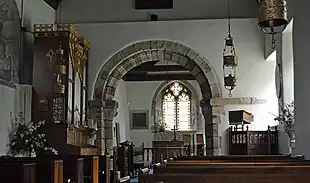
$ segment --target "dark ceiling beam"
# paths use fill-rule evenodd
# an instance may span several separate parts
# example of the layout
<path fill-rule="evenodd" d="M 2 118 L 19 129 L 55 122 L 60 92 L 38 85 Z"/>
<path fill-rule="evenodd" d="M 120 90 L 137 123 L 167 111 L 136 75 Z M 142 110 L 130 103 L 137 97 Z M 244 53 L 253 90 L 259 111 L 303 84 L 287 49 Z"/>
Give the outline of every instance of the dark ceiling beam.
<path fill-rule="evenodd" d="M 123 78 L 124 81 L 157 81 L 174 80 L 196 80 L 196 79 L 193 75 L 189 74 L 158 74 L 154 75 L 144 74 L 135 74 L 127 73 Z"/>
<path fill-rule="evenodd" d="M 144 66 L 137 67 L 131 70 L 130 73 L 134 73 L 149 72 L 157 72 L 174 71 L 187 71 L 189 70 L 179 65 L 156 65 L 158 66 L 150 65 L 142 65 Z"/>
<path fill-rule="evenodd" d="M 59 4 L 60 4 L 62 0 L 44 0 L 45 2 L 55 10 L 57 10 L 59 6 Z"/>

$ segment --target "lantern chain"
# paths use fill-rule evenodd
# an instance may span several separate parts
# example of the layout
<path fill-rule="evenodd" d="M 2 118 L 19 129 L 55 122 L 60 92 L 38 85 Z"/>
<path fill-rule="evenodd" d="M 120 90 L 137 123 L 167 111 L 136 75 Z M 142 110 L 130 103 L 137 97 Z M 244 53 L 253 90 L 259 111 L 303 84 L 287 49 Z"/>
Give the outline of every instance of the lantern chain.
<path fill-rule="evenodd" d="M 276 49 L 276 43 L 275 34 L 272 34 L 272 44 L 271 42 L 272 46 L 272 49 Z"/>
<path fill-rule="evenodd" d="M 226 0 L 228 1 L 228 37 L 231 38 L 231 4 L 230 0 Z"/>

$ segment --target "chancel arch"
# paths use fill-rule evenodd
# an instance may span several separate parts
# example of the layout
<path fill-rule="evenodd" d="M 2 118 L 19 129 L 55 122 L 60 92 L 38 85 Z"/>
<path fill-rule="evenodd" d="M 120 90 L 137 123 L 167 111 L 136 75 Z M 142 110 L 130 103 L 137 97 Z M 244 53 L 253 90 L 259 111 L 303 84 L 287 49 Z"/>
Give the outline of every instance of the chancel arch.
<path fill-rule="evenodd" d="M 89 105 L 92 117 L 98 124 L 99 128 L 99 136 L 97 136 L 98 146 L 104 151 L 103 147 L 108 147 L 112 145 L 113 119 L 116 113 L 117 102 L 113 100 L 118 82 L 120 81 L 125 74 L 135 67 L 147 62 L 162 60 L 174 62 L 189 70 L 191 74 L 195 77 L 199 85 L 201 91 L 202 97 L 200 101 L 200 105 L 205 119 L 205 123 L 207 154 L 216 154 L 215 148 L 216 148 L 215 140 L 216 136 L 213 132 L 217 131 L 217 126 L 213 124 L 212 108 L 211 103 L 211 98 L 221 98 L 220 84 L 219 83 L 215 73 L 206 59 L 192 49 L 177 42 L 162 40 L 150 40 L 146 41 L 138 42 L 128 46 L 115 54 L 108 60 L 104 64 L 100 70 L 95 83 L 93 97 L 93 101 L 90 101 Z M 100 131 L 111 131 L 111 134 L 104 137 L 100 136 L 101 132 Z M 103 108 L 104 112 L 99 112 L 98 108 Z M 104 130 L 104 128 L 110 128 L 110 130 Z M 108 138 L 108 140 L 103 140 L 104 138 Z M 104 144 L 103 142 L 108 142 L 108 144 Z"/>

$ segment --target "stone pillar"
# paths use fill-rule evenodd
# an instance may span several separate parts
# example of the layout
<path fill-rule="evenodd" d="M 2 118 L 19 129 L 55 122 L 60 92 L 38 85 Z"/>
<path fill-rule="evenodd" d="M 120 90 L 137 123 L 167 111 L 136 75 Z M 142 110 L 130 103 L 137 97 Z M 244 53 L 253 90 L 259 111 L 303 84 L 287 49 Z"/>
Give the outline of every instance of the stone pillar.
<path fill-rule="evenodd" d="M 309 13 L 310 1 L 304 0 L 298 1 L 290 1 L 292 6 L 288 7 L 292 10 L 294 19 L 293 26 L 293 45 L 294 67 L 294 86 L 295 118 L 296 148 L 296 153 L 304 155 L 306 159 L 310 159 L 310 149 L 309 145 L 310 129 L 310 118 L 309 114 L 310 110 L 310 81 L 309 83 L 310 74 L 309 70 L 310 66 L 310 39 L 309 32 L 310 28 L 309 19 Z"/>
<path fill-rule="evenodd" d="M 218 123 L 212 119 L 217 116 L 213 116 L 212 114 L 212 111 L 211 100 L 209 99 L 202 99 L 200 102 L 200 106 L 202 110 L 203 115 L 205 120 L 205 135 L 206 151 L 206 155 L 218 155 L 219 153 L 219 144 L 218 127 Z"/>
<path fill-rule="evenodd" d="M 93 121 L 97 124 L 98 128 L 98 130 L 96 136 L 96 144 L 98 148 L 98 154 L 103 155 L 104 155 L 106 150 L 111 150 L 113 147 L 113 142 L 114 138 L 113 133 L 113 120 L 117 113 L 116 111 L 118 107 L 118 102 L 113 100 L 102 101 L 98 101 L 92 100 L 94 101 L 89 101 L 90 116 Z"/>

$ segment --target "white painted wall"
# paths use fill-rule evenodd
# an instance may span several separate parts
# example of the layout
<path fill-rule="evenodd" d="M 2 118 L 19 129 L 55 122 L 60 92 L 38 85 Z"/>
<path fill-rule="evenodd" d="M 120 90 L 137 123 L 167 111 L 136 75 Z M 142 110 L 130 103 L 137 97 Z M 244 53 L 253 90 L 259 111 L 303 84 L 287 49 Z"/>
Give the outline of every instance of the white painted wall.
<path fill-rule="evenodd" d="M 9 127 L 11 121 L 10 114 L 10 113 L 14 113 L 15 107 L 15 90 L 16 89 L 1 85 L 0 86 L 0 155 L 6 154 L 7 150 L 8 139 Z"/>
<path fill-rule="evenodd" d="M 294 100 L 294 76 L 293 47 L 293 41 L 292 32 L 286 32 L 282 34 L 282 60 L 283 78 L 284 92 L 283 90 L 284 101 L 285 103 L 289 103 Z"/>
<path fill-rule="evenodd" d="M 23 26 L 27 27 L 29 30 L 33 30 L 33 25 L 36 24 L 45 24 L 54 23 L 55 21 L 55 10 L 53 9 L 47 4 L 42 0 L 19 0 L 15 0 L 21 16 L 21 11 L 23 11 L 23 21 Z M 23 4 L 23 10 L 22 9 L 22 1 L 23 1 L 24 6 Z"/>
<path fill-rule="evenodd" d="M 139 21 L 146 21 L 150 20 L 150 14 L 157 14 L 160 20 L 175 20 L 217 18 L 224 18 L 228 17 L 228 0 L 222 0 L 211 1 L 205 0 L 174 0 L 174 8 L 169 10 L 134 10 L 134 0 L 67 0 L 62 2 L 61 8 L 57 11 L 61 13 L 61 21 L 68 23 L 91 23 L 116 22 Z M 255 17 L 257 16 L 257 8 L 258 4 L 256 0 L 233 0 L 231 3 L 231 13 L 232 17 L 244 18 Z"/>
<path fill-rule="evenodd" d="M 118 85 L 115 93 L 114 100 L 116 100 L 118 102 L 119 106 L 118 111 L 117 109 L 118 114 L 114 119 L 114 121 L 119 123 L 120 127 L 120 142 L 127 140 L 130 140 L 130 135 L 129 130 L 130 126 L 129 115 L 129 111 L 127 95 L 127 87 L 124 81 L 122 80 L 121 80 Z"/>

